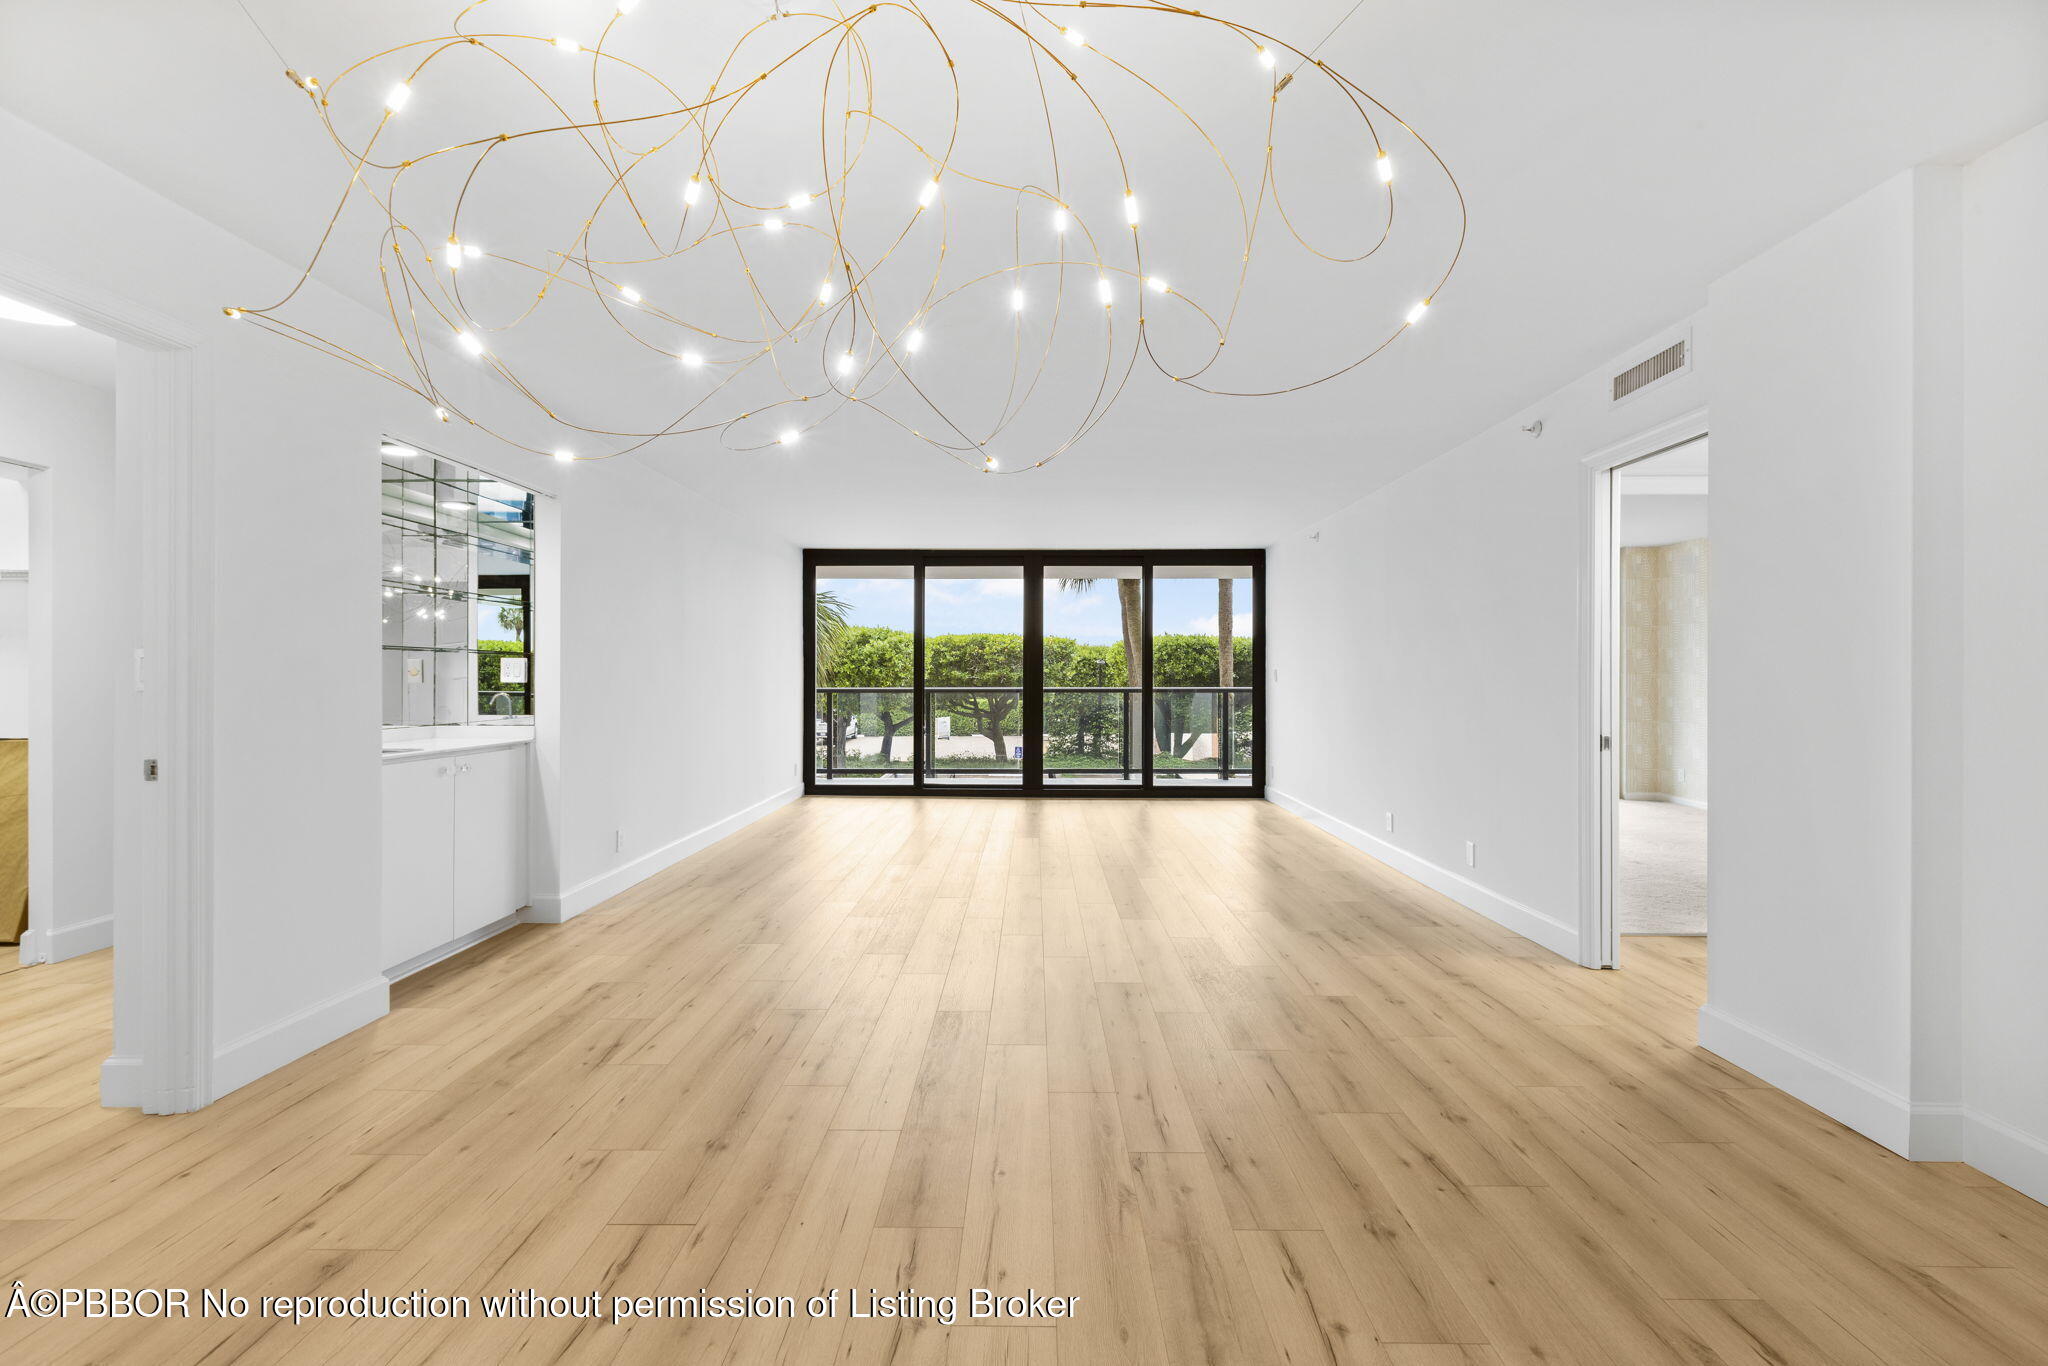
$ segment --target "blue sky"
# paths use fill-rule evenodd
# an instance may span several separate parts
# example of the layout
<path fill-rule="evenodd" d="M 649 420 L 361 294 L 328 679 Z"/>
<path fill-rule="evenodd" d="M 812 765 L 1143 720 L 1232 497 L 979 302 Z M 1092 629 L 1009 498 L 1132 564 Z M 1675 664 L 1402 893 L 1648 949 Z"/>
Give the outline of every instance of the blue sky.
<path fill-rule="evenodd" d="M 933 635 L 984 631 L 1019 632 L 1022 624 L 1021 579 L 928 579 L 927 630 Z M 1112 644 L 1122 640 L 1115 582 L 1101 579 L 1084 593 L 1067 593 L 1049 585 L 1045 607 L 1045 632 L 1093 644 Z M 882 626 L 909 631 L 913 620 L 912 579 L 828 579 L 820 575 L 819 588 L 836 593 L 852 607 L 849 618 L 852 624 Z M 1216 581 L 1212 579 L 1155 579 L 1154 629 L 1162 634 L 1214 634 L 1217 624 Z M 1251 634 L 1251 581 L 1238 579 L 1235 592 L 1236 630 L 1246 638 Z"/>

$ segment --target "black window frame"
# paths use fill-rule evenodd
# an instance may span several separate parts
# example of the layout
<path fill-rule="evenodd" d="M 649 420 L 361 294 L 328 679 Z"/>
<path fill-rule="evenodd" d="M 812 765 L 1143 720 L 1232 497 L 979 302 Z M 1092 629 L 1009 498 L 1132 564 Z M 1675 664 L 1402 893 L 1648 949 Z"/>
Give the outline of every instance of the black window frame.
<path fill-rule="evenodd" d="M 801 772 L 806 795 L 1123 798 L 1162 796 L 1191 799 L 1264 799 L 1266 792 L 1266 679 L 1268 674 L 1265 551 L 1261 549 L 1090 549 L 986 550 L 806 548 L 803 553 L 800 602 L 803 676 Z M 1043 736 L 1044 576 L 1045 567 L 1082 564 L 1137 565 L 1141 570 L 1143 583 L 1141 780 L 1099 784 L 1063 777 L 1048 785 L 1044 777 L 1042 745 L 1027 742 L 1018 783 L 963 784 L 956 781 L 927 781 L 921 734 L 926 714 L 924 583 L 926 567 L 1023 567 L 1023 732 L 1030 737 Z M 1213 564 L 1250 566 L 1252 582 L 1252 738 L 1247 784 L 1158 779 L 1152 753 L 1155 682 L 1153 678 L 1153 570 L 1158 567 Z M 820 571 L 842 566 L 902 566 L 912 570 L 913 596 L 912 706 L 918 758 L 908 775 L 864 783 L 848 776 L 820 782 L 816 764 L 817 679 L 814 602 Z"/>

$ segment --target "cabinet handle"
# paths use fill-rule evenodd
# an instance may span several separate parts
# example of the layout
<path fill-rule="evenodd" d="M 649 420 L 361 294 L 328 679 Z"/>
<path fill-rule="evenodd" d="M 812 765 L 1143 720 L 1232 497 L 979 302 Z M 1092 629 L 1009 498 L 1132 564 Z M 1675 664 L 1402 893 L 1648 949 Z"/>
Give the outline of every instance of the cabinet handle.
<path fill-rule="evenodd" d="M 444 765 L 437 768 L 437 776 L 448 776 L 451 770 Z"/>
<path fill-rule="evenodd" d="M 471 765 L 467 763 L 462 763 L 457 766 L 457 773 L 466 773 L 471 771 Z"/>

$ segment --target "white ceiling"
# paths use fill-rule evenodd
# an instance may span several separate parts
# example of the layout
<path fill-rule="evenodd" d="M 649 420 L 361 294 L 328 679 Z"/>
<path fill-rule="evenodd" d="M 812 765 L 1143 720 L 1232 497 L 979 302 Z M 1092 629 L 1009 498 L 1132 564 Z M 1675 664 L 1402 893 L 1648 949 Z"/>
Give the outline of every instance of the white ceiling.
<path fill-rule="evenodd" d="M 109 338 L 79 326 L 64 327 L 26 323 L 0 318 L 0 362 L 13 364 L 110 392 L 114 387 L 115 343 Z"/>
<path fill-rule="evenodd" d="M 1387 0 L 1358 10 L 1320 52 L 1430 138 L 1460 178 L 1473 222 L 1464 260 L 1424 326 L 1354 373 L 1285 399 L 1212 399 L 1141 373 L 1110 418 L 1050 468 L 987 479 L 852 411 L 788 449 L 737 455 L 702 437 L 652 448 L 649 463 L 808 544 L 1263 544 L 1400 474 L 1699 307 L 1714 277 L 1905 166 L 1966 156 L 2048 116 L 2048 8 L 2031 0 L 1809 0 L 1688 5 Z M 283 259 L 303 260 L 339 190 L 336 154 L 232 0 L 108 0 L 91 6 L 0 0 L 0 103 Z M 1444 205 L 1422 196 L 1389 268 L 1332 278 L 1262 246 L 1242 374 L 1255 381 L 1304 372 L 1414 296 Z M 1154 74 L 1228 138 L 1260 135 L 1264 96 L 1245 101 L 1246 54 L 1181 40 L 1170 18 L 1088 12 L 1090 36 Z M 439 28 L 455 7 L 410 0 L 246 0 L 293 66 L 316 73 Z M 674 367 L 598 354 L 581 333 L 521 339 L 520 359 L 570 390 L 592 422 L 638 416 L 673 399 Z M 1208 283 L 1200 159 L 1175 155 L 1172 129 L 1147 126 L 1140 105 L 1115 105 L 1117 119 L 1136 119 L 1132 181 L 1167 212 L 1147 250 L 1175 258 L 1176 282 Z M 725 46 L 702 41 L 770 11 L 767 0 L 645 0 L 629 21 L 641 54 L 657 67 Z M 1308 121 L 1286 137 L 1294 202 L 1315 206 L 1318 174 L 1343 206 L 1356 148 L 1319 144 Z M 612 4 L 598 0 L 498 0 L 485 11 L 497 26 L 591 34 Z M 1348 0 L 1270 0 L 1237 13 L 1306 49 L 1351 8 Z M 346 223 L 321 277 L 380 306 L 369 218 Z M 484 200 L 500 242 L 557 210 L 543 173 L 524 197 Z M 971 105 L 967 135 L 977 155 L 997 157 L 1023 135 L 1012 110 Z M 764 187 L 801 180 L 805 141 L 783 135 L 752 144 Z M 962 37 L 956 49 L 965 73 L 1000 91 L 1010 56 Z M 441 84 L 417 97 L 419 128 L 475 112 Z M 987 338 L 971 325 L 934 340 L 935 367 L 963 364 Z M 909 46 L 875 48 L 879 70 L 924 89 Z M 1071 197 L 1104 199 L 1116 188 L 1085 162 L 1072 168 Z M 971 15 L 967 0 L 931 0 L 926 9 L 949 35 Z M 251 291 L 276 279 L 276 262 L 251 258 Z M 963 208 L 958 242 L 988 226 Z"/>
<path fill-rule="evenodd" d="M 1659 546 L 1709 536 L 1709 438 L 1700 438 L 1656 456 L 1631 463 L 1615 473 L 1617 491 L 1620 495 L 1617 534 L 1621 546 Z"/>

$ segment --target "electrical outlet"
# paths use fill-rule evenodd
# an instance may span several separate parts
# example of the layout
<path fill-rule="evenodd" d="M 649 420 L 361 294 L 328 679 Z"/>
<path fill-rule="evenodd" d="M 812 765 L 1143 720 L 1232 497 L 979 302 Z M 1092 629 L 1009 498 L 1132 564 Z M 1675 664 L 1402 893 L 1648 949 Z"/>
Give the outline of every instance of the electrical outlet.
<path fill-rule="evenodd" d="M 1392 833 L 1395 828 L 1394 812 L 1388 810 L 1385 814 L 1384 824 L 1386 833 Z"/>
<path fill-rule="evenodd" d="M 1468 839 L 1465 843 L 1466 860 L 1468 867 L 1476 867 L 1476 843 Z"/>
<path fill-rule="evenodd" d="M 1676 776 L 1679 782 L 1683 783 L 1687 777 L 1687 770 L 1681 767 L 1676 770 Z"/>
<path fill-rule="evenodd" d="M 614 852 L 619 853 L 623 852 L 624 844 L 622 830 L 615 830 L 614 835 Z"/>

